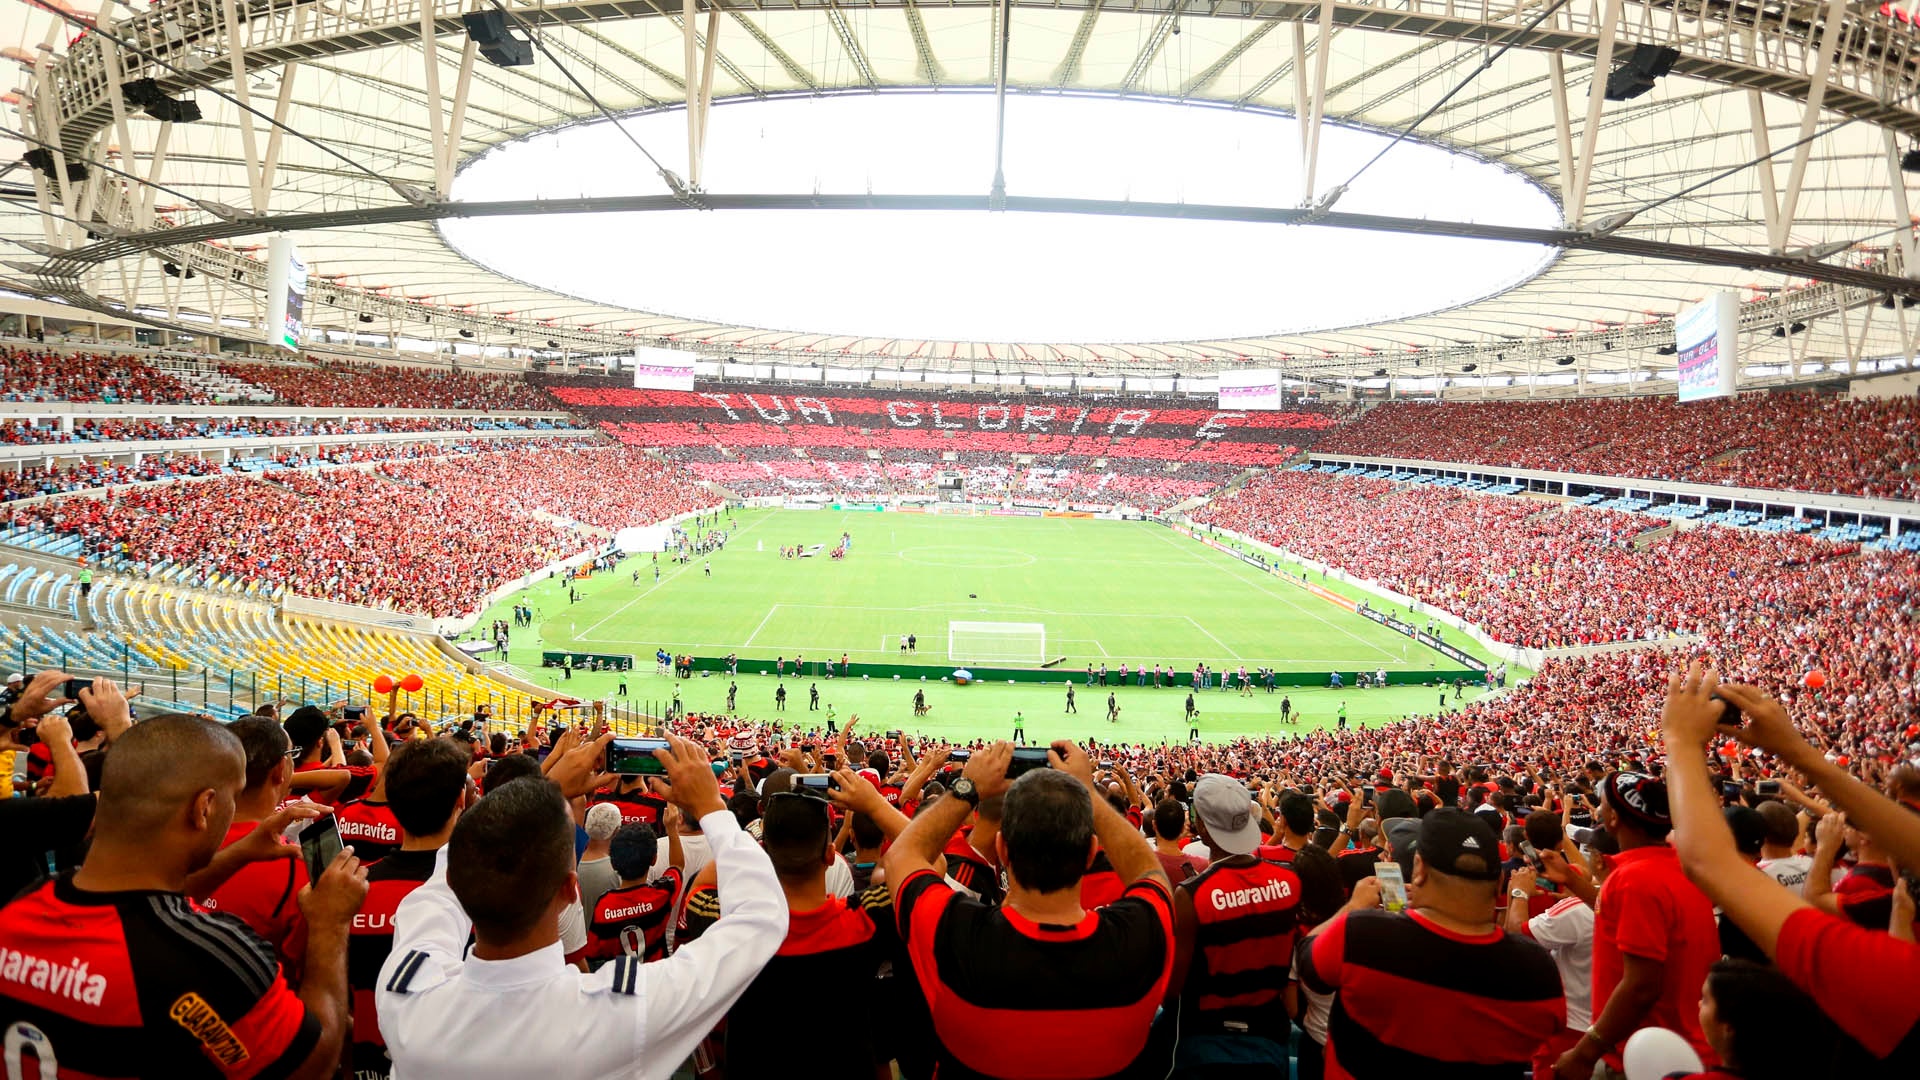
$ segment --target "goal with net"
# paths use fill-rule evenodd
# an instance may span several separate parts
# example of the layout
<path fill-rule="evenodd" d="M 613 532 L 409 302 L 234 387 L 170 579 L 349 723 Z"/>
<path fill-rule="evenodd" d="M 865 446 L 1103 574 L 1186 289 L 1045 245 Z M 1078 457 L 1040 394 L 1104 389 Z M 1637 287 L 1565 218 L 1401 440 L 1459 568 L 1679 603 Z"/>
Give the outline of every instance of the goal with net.
<path fill-rule="evenodd" d="M 1009 666 L 1041 666 L 1046 662 L 1046 631 L 1043 623 L 949 621 L 948 658 L 955 663 Z"/>

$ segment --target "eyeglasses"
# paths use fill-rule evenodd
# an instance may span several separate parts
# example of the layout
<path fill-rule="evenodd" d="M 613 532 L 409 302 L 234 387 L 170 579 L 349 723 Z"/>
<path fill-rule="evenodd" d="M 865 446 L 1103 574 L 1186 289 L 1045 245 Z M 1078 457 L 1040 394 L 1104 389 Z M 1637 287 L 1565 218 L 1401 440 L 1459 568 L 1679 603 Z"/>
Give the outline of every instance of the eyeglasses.
<path fill-rule="evenodd" d="M 773 793 L 767 797 L 767 808 L 771 809 L 774 805 L 784 802 L 791 803 L 797 802 L 821 809 L 830 823 L 832 815 L 832 805 L 829 800 L 810 791 L 787 791 Z"/>

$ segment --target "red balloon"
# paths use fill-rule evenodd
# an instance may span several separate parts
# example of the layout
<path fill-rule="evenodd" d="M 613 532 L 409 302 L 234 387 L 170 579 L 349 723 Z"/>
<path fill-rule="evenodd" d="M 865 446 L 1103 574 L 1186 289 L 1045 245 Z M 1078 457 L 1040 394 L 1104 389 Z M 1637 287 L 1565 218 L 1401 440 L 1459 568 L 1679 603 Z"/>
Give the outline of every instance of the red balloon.
<path fill-rule="evenodd" d="M 1720 756 L 1730 759 L 1738 755 L 1740 748 L 1740 744 L 1735 741 L 1729 741 L 1721 749 Z"/>
<path fill-rule="evenodd" d="M 1816 669 L 1807 673 L 1804 677 L 1804 685 L 1811 690 L 1819 690 L 1826 684 L 1826 676 L 1822 670 Z"/>
<path fill-rule="evenodd" d="M 417 693 L 422 689 L 424 682 L 421 676 L 417 674 L 408 674 L 402 680 L 400 684 L 403 690 L 409 693 Z"/>
<path fill-rule="evenodd" d="M 386 675 L 382 675 L 375 678 L 373 682 L 373 688 L 376 693 L 383 694 L 391 693 L 395 687 L 393 679 Z"/>

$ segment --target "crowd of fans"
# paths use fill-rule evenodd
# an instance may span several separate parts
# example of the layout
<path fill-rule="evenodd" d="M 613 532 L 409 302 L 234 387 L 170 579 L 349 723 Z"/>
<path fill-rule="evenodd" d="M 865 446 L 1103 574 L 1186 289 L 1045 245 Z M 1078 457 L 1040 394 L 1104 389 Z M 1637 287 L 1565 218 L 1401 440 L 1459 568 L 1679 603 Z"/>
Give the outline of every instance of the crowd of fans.
<path fill-rule="evenodd" d="M 518 376 L 442 371 L 308 358 L 311 366 L 223 363 L 220 370 L 271 391 L 278 400 L 287 404 L 352 408 L 493 410 L 521 409 L 550 410 L 553 402 Z"/>
<path fill-rule="evenodd" d="M 1577 507 L 1560 509 L 1527 499 L 1470 495 L 1455 489 L 1416 486 L 1397 489 L 1389 480 L 1282 471 L 1265 476 L 1197 512 L 1196 521 L 1237 532 L 1382 585 L 1478 625 L 1500 642 L 1544 648 L 1713 633 L 1730 621 L 1771 618 L 1780 605 L 1800 599 L 1808 585 L 1833 574 L 1856 574 L 1890 564 L 1874 559 L 1853 559 L 1857 545 L 1713 526 L 1690 529 L 1643 544 L 1635 539 L 1660 524 L 1624 513 Z M 1706 589 L 1694 587 L 1697 579 L 1715 583 Z"/>
<path fill-rule="evenodd" d="M 623 448 L 543 448 L 484 451 L 362 469 L 284 470 L 125 490 L 109 496 L 61 498 L 12 509 L 6 523 L 81 537 L 87 557 L 138 573 L 186 566 L 200 579 L 252 582 L 313 597 L 442 617 L 471 610 L 493 591 L 549 563 L 606 544 L 605 532 L 664 519 L 711 503 L 713 498 L 671 467 Z M 341 449 L 339 457 L 386 461 L 378 447 Z M 564 518 L 603 530 L 595 534 L 559 521 Z"/>
<path fill-rule="evenodd" d="M 100 402 L 117 404 L 208 403 L 207 397 L 136 357 L 107 353 L 53 351 L 19 346 L 0 346 L 0 402 Z"/>
<path fill-rule="evenodd" d="M 44 1074 L 468 1076 L 537 1067 L 554 1076 L 759 1077 L 800 1069 L 817 1075 L 1035 1078 L 1421 1075 L 1799 1080 L 1818 1076 L 1908 1077 L 1920 1063 L 1920 947 L 1914 943 L 1914 870 L 1920 867 L 1920 773 L 1906 744 L 1868 762 L 1836 751 L 1818 693 L 1786 702 L 1696 662 L 1635 653 L 1625 694 L 1585 715 L 1463 713 L 1448 720 L 1208 746 L 936 744 L 855 719 L 833 734 L 689 716 L 652 743 L 616 739 L 597 718 L 490 731 L 485 713 L 438 732 L 393 705 L 349 719 L 308 706 L 282 718 L 270 707 L 228 726 L 177 714 L 134 723 L 119 688 L 97 679 L 63 716 L 63 672 L 48 671 L 0 695 L 6 749 L 46 748 L 35 792 L 0 803 L 0 864 L 12 899 L 0 924 L 0 1022 L 19 1033 L 8 1059 Z M 830 1036 L 801 1046 L 788 1036 L 800 1001 L 817 1002 Z M 174 1024 L 150 1024 L 121 998 L 172 1002 Z"/>
<path fill-rule="evenodd" d="M 432 490 L 448 486 L 491 492 L 495 505 L 516 511 L 550 514 L 607 531 L 664 520 L 715 503 L 715 497 L 697 484 L 683 468 L 624 445 L 555 450 L 544 446 L 457 460 L 435 460 L 381 465 L 377 472 L 390 479 Z"/>
<path fill-rule="evenodd" d="M 169 422 L 145 419 L 103 420 L 79 419 L 67 431 L 52 423 L 30 424 L 19 419 L 0 423 L 0 444 L 26 445 L 220 438 L 253 438 L 456 431 L 477 432 L 527 430 L 539 426 L 510 418 L 477 420 L 472 418 L 399 416 L 375 419 L 291 420 L 268 418 L 230 417 L 187 419 Z"/>
<path fill-rule="evenodd" d="M 1904 499 L 1920 497 L 1909 466 L 1920 458 L 1920 398 L 1854 400 L 1803 392 L 1774 392 L 1682 404 L 1670 396 L 1615 399 L 1383 405 L 1324 437 L 1314 448 L 1323 452 Z"/>

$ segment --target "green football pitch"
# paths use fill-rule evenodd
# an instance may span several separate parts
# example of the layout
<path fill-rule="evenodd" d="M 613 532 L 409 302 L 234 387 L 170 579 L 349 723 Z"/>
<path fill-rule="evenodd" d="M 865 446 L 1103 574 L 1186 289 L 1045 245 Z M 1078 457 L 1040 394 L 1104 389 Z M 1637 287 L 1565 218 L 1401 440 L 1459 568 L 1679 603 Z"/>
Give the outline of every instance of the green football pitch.
<path fill-rule="evenodd" d="M 863 727 L 902 727 L 952 739 L 1005 735 L 1014 712 L 1042 719 L 1047 737 L 1185 739 L 1184 690 L 1085 686 L 1087 664 L 1161 664 L 1187 674 L 1202 660 L 1213 668 L 1346 673 L 1347 690 L 1293 687 L 1274 694 L 1209 691 L 1200 695 L 1203 737 L 1220 738 L 1330 726 L 1344 701 L 1351 723 L 1376 723 L 1438 708 L 1439 690 L 1419 685 L 1358 692 L 1351 685 L 1356 670 L 1429 671 L 1458 667 L 1444 656 L 1244 562 L 1153 523 L 1088 519 L 983 517 L 820 511 L 754 510 L 735 513 L 726 549 L 683 565 L 661 559 L 657 583 L 650 556 L 631 557 L 616 570 L 573 583 L 580 599 L 570 603 L 565 582 L 541 582 L 487 613 L 480 626 L 506 617 L 514 600 L 532 603 L 537 626 L 516 631 L 508 659 L 523 675 L 577 697 L 608 696 L 618 680 L 603 673 L 576 672 L 571 681 L 538 666 L 541 648 L 634 655 L 637 666 L 627 701 L 639 708 L 669 700 L 677 689 L 689 711 L 719 711 L 728 681 L 723 675 L 680 680 L 652 675 L 654 651 L 763 659 L 804 657 L 810 668 L 845 655 L 854 662 L 946 665 L 949 621 L 1040 623 L 1046 628 L 1046 658 L 1066 657 L 1054 670 L 1076 682 L 1078 716 L 1065 716 L 1062 684 L 927 685 L 932 712 L 911 717 L 913 682 L 788 677 L 787 720 L 820 721 L 828 704 L 842 717 L 861 712 Z M 774 677 L 741 675 L 740 712 L 773 720 Z M 1307 717 L 1300 727 L 1277 725 L 1282 695 Z M 779 549 L 825 545 L 814 558 L 782 559 Z M 1359 599 L 1365 591 L 1315 575 L 1315 583 Z M 844 531 L 852 548 L 843 561 L 826 555 Z M 1118 696 L 1120 723 L 1105 721 L 1107 690 Z M 810 711 L 810 685 L 821 687 L 822 709 Z M 903 658 L 900 640 L 915 636 L 915 654 Z"/>

